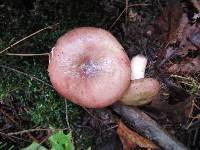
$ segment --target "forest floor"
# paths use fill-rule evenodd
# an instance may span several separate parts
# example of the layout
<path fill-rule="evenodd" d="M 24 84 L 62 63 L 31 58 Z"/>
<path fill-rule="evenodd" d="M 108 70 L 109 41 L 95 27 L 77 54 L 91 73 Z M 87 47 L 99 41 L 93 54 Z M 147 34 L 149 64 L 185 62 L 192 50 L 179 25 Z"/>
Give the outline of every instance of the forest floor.
<path fill-rule="evenodd" d="M 84 1 L 78 0 L 74 1 L 68 0 L 50 0 L 46 1 L 42 0 L 20 0 L 16 1 L 12 0 L 2 0 L 0 3 L 0 145 L 1 149 L 17 149 L 25 147 L 29 145 L 34 141 L 40 142 L 48 147 L 47 137 L 51 135 L 51 129 L 60 129 L 68 133 L 70 128 L 72 130 L 73 140 L 76 149 L 84 150 L 90 147 L 93 149 L 113 149 L 108 145 L 116 145 L 119 149 L 122 145 L 116 132 L 117 125 L 112 112 L 108 108 L 100 109 L 89 109 L 83 108 L 66 101 L 55 92 L 50 83 L 47 70 L 48 64 L 48 54 L 58 38 L 63 34 L 73 28 L 83 26 L 90 26 L 99 27 L 108 30 L 118 39 L 125 49 L 130 59 L 137 54 L 144 54 L 148 59 L 148 64 L 146 72 L 146 76 L 156 78 L 161 84 L 161 91 L 151 104 L 141 108 L 145 112 L 155 120 L 172 135 L 191 149 L 200 149 L 200 73 L 200 26 L 199 22 L 200 12 L 200 4 L 196 0 L 189 1 L 165 0 L 132 0 L 128 1 L 124 0 L 104 0 L 98 1 L 90 0 Z M 19 132 L 26 130 L 37 129 L 29 132 Z"/>

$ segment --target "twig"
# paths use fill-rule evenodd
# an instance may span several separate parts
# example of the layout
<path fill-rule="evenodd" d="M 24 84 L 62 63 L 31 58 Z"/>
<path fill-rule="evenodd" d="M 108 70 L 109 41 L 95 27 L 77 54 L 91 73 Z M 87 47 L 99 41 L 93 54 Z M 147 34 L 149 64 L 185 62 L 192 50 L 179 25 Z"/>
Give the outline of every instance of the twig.
<path fill-rule="evenodd" d="M 71 131 L 71 128 L 69 122 L 68 111 L 68 107 L 67 100 L 65 100 L 65 111 L 66 109 L 65 116 L 67 125 L 70 131 Z"/>
<path fill-rule="evenodd" d="M 88 108 L 84 107 L 82 107 L 92 118 L 96 120 L 98 124 L 101 123 L 107 127 L 107 128 L 111 127 L 109 126 L 104 122 L 101 120 L 102 119 L 98 117 L 92 114 L 92 113 Z M 101 134 L 102 134 L 101 128 L 99 124 L 100 135 Z"/>
<path fill-rule="evenodd" d="M 0 132 L 0 135 L 4 136 L 10 140 L 15 142 L 17 142 L 12 139 L 13 138 L 27 142 L 31 142 L 28 140 L 27 140 L 11 135 L 13 136 L 8 136 L 6 133 Z"/>
<path fill-rule="evenodd" d="M 112 26 L 113 27 L 123 14 L 125 12 L 126 8 L 125 7 L 117 18 L 109 28 L 108 30 L 111 30 Z"/>
<path fill-rule="evenodd" d="M 69 128 L 59 129 L 49 129 L 39 128 L 35 128 L 37 129 L 32 129 L 24 130 L 16 132 L 8 133 L 3 133 L 7 135 L 7 136 L 20 135 L 18 134 L 23 134 L 31 132 L 42 131 L 52 131 L 53 130 L 54 131 L 65 130 Z"/>
<path fill-rule="evenodd" d="M 86 128 L 88 130 L 86 131 L 91 131 L 89 136 L 87 137 L 89 138 L 94 137 L 97 131 L 93 128 L 89 126 L 84 125 L 80 125 L 76 123 L 72 124 L 76 127 L 81 128 Z M 92 133 L 92 134 L 91 135 L 91 133 Z"/>
<path fill-rule="evenodd" d="M 193 143 L 192 143 L 194 147 L 197 140 L 199 129 L 200 128 L 196 128 L 195 131 L 194 137 L 193 139 Z"/>
<path fill-rule="evenodd" d="M 12 56 L 18 56 L 27 57 L 40 56 L 48 56 L 50 54 L 48 53 L 33 54 L 20 54 L 12 53 L 8 53 L 5 55 Z"/>
<path fill-rule="evenodd" d="M 70 126 L 68 114 L 68 104 L 66 99 L 65 101 L 65 105 L 66 113 L 66 117 L 65 115 L 66 119 L 67 125 L 70 132 L 72 132 L 72 130 Z M 74 138 L 72 136 L 72 142 L 74 145 L 75 141 L 74 143 Z"/>
<path fill-rule="evenodd" d="M 0 107 L 0 112 L 10 120 L 10 121 L 16 125 L 18 125 L 18 124 L 12 116 L 10 115 Z"/>
<path fill-rule="evenodd" d="M 114 129 L 118 127 L 118 125 L 113 125 L 115 126 L 112 126 L 104 130 L 103 131 L 104 134 L 107 130 L 108 131 Z"/>
<path fill-rule="evenodd" d="M 117 18 L 112 24 L 109 28 L 108 30 L 112 30 L 111 29 L 116 23 L 120 18 L 127 9 L 128 11 L 128 8 L 136 6 L 148 6 L 151 4 L 132 4 L 124 8 L 120 14 Z"/>
<path fill-rule="evenodd" d="M 160 145 L 163 149 L 168 150 L 176 149 L 177 150 L 186 150 L 187 148 L 182 144 L 172 137 L 163 129 L 162 129 L 160 125 L 159 125 L 152 119 L 150 117 L 140 110 L 134 107 L 130 107 L 117 104 L 115 104 L 112 108 L 114 111 L 124 119 L 130 123 L 139 133 L 150 139 L 151 139 Z"/>
<path fill-rule="evenodd" d="M 31 139 L 33 141 L 37 142 L 38 144 L 38 139 L 34 137 L 31 133 L 27 132 L 27 134 L 30 140 Z"/>
<path fill-rule="evenodd" d="M 164 18 L 163 18 L 166 23 L 167 21 L 167 19 L 166 21 L 167 17 L 165 13 L 164 14 L 164 9 L 161 4 L 160 1 L 161 0 L 157 0 L 158 8 L 159 10 L 160 8 L 161 13 Z"/>
<path fill-rule="evenodd" d="M 190 126 L 189 129 L 186 125 L 185 129 L 188 131 L 186 132 L 191 132 L 197 128 L 199 128 L 200 126 L 200 120 L 197 120 L 193 122 L 192 121 Z M 195 120 L 195 118 L 192 119 Z"/>
<path fill-rule="evenodd" d="M 38 145 L 36 148 L 36 150 L 40 150 L 39 149 L 42 145 L 45 141 L 46 142 L 51 135 L 47 135 Z"/>
<path fill-rule="evenodd" d="M 60 23 L 56 23 L 56 24 L 48 26 L 37 31 L 19 40 L 13 44 L 12 44 L 6 48 L 4 50 L 0 51 L 0 55 L 1 54 L 10 49 L 24 41 L 34 36 L 39 33 L 48 29 L 54 29 L 52 28 L 56 26 Z"/>
<path fill-rule="evenodd" d="M 27 77 L 31 78 L 44 84 L 52 88 L 53 88 L 53 86 L 46 82 L 38 78 L 23 72 L 10 67 L 2 65 L 0 65 L 1 68 L 4 68 L 9 70 L 23 75 Z"/>
<path fill-rule="evenodd" d="M 86 107 L 82 107 L 90 116 L 96 120 L 101 121 L 103 121 L 101 119 L 93 115 Z"/>
<path fill-rule="evenodd" d="M 128 4 L 129 4 L 128 0 L 125 0 L 125 25 L 127 28 L 128 16 Z"/>

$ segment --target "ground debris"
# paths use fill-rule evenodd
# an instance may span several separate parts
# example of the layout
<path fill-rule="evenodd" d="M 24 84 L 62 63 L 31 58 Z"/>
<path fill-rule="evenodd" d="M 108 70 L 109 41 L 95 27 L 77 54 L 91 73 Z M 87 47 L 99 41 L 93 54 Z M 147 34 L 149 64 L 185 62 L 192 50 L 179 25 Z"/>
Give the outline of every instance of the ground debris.
<path fill-rule="evenodd" d="M 194 74 L 195 73 L 200 72 L 200 55 L 194 58 L 186 58 L 182 61 L 180 63 L 176 63 L 169 67 L 168 71 L 171 73 L 190 73 Z"/>
<path fill-rule="evenodd" d="M 158 110 L 167 114 L 174 123 L 177 123 L 186 124 L 187 121 L 191 113 L 192 109 L 192 103 L 194 99 L 194 97 L 192 96 L 183 89 L 177 86 L 173 83 L 170 81 L 166 81 L 167 86 L 169 91 L 168 92 L 169 94 L 168 99 L 164 100 L 166 101 L 159 99 L 154 99 L 151 104 L 150 107 L 156 108 Z"/>
<path fill-rule="evenodd" d="M 134 131 L 130 129 L 127 127 L 126 126 L 122 121 L 119 121 L 118 123 L 118 127 L 117 132 L 123 145 L 123 149 L 126 150 L 138 149 L 136 148 L 138 147 L 150 150 L 157 149 L 159 148 L 151 141 L 143 137 Z"/>
<path fill-rule="evenodd" d="M 154 141 L 161 147 L 164 149 L 169 150 L 175 149 L 178 150 L 182 150 L 187 149 L 184 145 L 179 142 L 170 135 L 158 124 L 152 119 L 150 117 L 140 110 L 134 107 L 131 107 L 118 104 L 116 104 L 112 106 L 112 109 L 125 120 L 133 127 L 137 130 L 138 133 L 142 134 L 150 139 Z"/>
<path fill-rule="evenodd" d="M 159 17 L 158 21 L 158 25 L 161 31 L 162 35 L 160 36 L 160 40 L 163 41 L 164 41 L 168 40 L 173 41 L 174 37 L 176 37 L 182 28 L 180 26 L 179 28 L 179 23 L 180 23 L 182 19 L 181 19 L 183 12 L 183 8 L 182 10 L 180 1 L 175 0 L 171 0 L 167 2 L 167 5 L 163 10 L 160 17 Z"/>
<path fill-rule="evenodd" d="M 200 54 L 200 41 L 200 26 L 198 22 L 192 23 L 188 17 L 188 15 L 184 12 L 182 7 L 178 1 L 174 3 L 173 4 L 169 2 L 167 6 L 164 10 L 163 13 L 159 19 L 159 25 L 161 32 L 161 37 L 160 41 L 165 43 L 165 47 L 164 45 L 160 50 L 158 54 L 158 59 L 160 59 L 160 64 L 159 62 L 158 68 L 163 67 L 165 71 L 171 73 L 182 74 L 186 73 L 189 74 L 193 74 L 199 72 L 200 70 L 199 65 L 200 67 L 200 62 L 199 58 Z M 172 14 L 174 15 L 170 15 L 169 10 L 174 13 Z M 176 4 L 176 7 L 172 6 Z M 168 19 L 163 19 L 164 17 Z"/>

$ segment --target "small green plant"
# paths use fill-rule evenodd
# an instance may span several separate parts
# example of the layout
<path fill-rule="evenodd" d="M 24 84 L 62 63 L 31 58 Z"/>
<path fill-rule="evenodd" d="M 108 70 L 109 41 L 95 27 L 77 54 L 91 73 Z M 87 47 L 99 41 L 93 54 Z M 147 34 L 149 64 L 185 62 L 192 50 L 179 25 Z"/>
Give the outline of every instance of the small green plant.
<path fill-rule="evenodd" d="M 67 135 L 62 132 L 64 131 L 58 131 L 48 138 L 48 140 L 50 144 L 51 148 L 49 149 L 54 150 L 74 150 L 74 146 L 72 140 L 72 135 L 70 131 Z M 22 149 L 23 150 L 48 150 L 47 148 L 39 144 L 34 141 L 32 144 L 27 147 Z"/>

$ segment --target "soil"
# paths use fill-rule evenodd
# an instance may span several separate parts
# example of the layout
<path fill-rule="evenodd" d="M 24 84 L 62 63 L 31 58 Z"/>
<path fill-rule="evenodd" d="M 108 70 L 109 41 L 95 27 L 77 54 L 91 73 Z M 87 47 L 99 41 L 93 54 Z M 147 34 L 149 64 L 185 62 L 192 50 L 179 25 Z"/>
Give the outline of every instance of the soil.
<path fill-rule="evenodd" d="M 42 131 L 29 133 L 21 135 L 9 136 L 7 134 L 27 129 L 38 128 L 67 128 L 65 108 L 66 104 L 62 98 L 49 87 L 39 81 L 33 79 L 34 76 L 42 79 L 45 83 L 49 84 L 48 73 L 47 74 L 48 57 L 44 56 L 25 57 L 21 56 L 9 56 L 8 53 L 46 53 L 50 52 L 58 37 L 69 30 L 76 27 L 83 26 L 91 26 L 100 27 L 110 31 L 120 42 L 126 51 L 130 59 L 137 54 L 144 54 L 148 59 L 148 66 L 146 72 L 146 76 L 155 78 L 161 82 L 161 90 L 159 96 L 154 99 L 155 103 L 140 108 L 160 124 L 165 129 L 190 149 L 200 149 L 200 138 L 199 129 L 200 120 L 199 115 L 200 99 L 199 72 L 193 72 L 186 75 L 183 73 L 171 73 L 166 68 L 176 63 L 183 65 L 180 61 L 186 58 L 179 55 L 169 59 L 170 61 L 163 62 L 165 56 L 166 48 L 163 48 L 163 30 L 160 25 L 160 16 L 165 13 L 167 7 L 170 3 L 163 0 L 159 1 L 142 0 L 128 1 L 128 9 L 121 15 L 126 5 L 126 1 L 118 0 L 104 0 L 98 1 L 90 0 L 84 1 L 78 0 L 74 1 L 66 0 L 50 0 L 46 1 L 42 0 L 1 0 L 0 5 L 0 51 L 32 33 L 50 25 L 56 25 L 51 29 L 46 30 L 20 43 L 3 53 L 0 53 L 0 138 L 0 148 L 7 149 L 11 147 L 17 149 L 28 146 L 34 140 L 41 142 L 48 147 L 48 142 L 44 139 L 49 136 L 51 132 Z M 68 108 L 69 122 L 73 132 L 73 139 L 76 149 L 86 149 L 91 146 L 92 149 L 107 150 L 124 149 L 116 130 L 116 117 L 110 108 L 98 109 L 87 109 L 68 103 Z M 198 12 L 194 5 L 189 1 L 180 1 L 184 7 L 183 11 L 187 14 L 191 24 L 195 24 L 192 19 L 194 15 Z M 190 53 L 188 54 L 192 60 L 200 55 L 198 46 L 194 56 Z M 183 64 L 190 63 L 187 57 Z M 179 47 L 175 43 L 173 48 Z M 175 23 L 172 28 L 176 28 Z M 25 72 L 25 75 L 19 72 Z M 199 18 L 196 22 L 198 25 Z M 134 6 L 133 4 L 140 4 Z M 165 37 L 164 41 L 167 41 Z"/>

